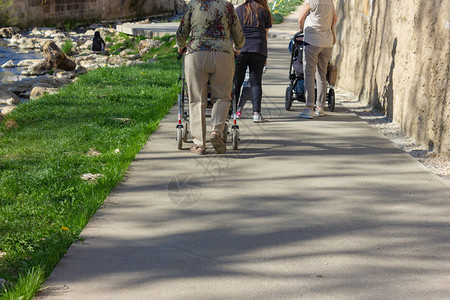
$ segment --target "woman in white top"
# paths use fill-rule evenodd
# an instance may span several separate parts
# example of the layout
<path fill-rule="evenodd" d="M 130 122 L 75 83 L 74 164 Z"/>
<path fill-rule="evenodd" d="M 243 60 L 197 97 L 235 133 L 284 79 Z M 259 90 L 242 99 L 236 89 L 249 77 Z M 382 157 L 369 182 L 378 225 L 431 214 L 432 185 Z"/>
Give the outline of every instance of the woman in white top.
<path fill-rule="evenodd" d="M 327 84 L 326 79 L 327 67 L 331 57 L 333 44 L 335 43 L 334 27 L 338 18 L 332 0 L 305 0 L 300 10 L 299 22 L 300 30 L 304 32 L 304 53 L 303 58 L 305 82 L 306 109 L 298 115 L 301 118 L 313 119 L 315 96 L 314 79 L 316 80 L 317 86 L 317 103 L 315 116 L 324 116 L 324 106 L 326 99 Z"/>

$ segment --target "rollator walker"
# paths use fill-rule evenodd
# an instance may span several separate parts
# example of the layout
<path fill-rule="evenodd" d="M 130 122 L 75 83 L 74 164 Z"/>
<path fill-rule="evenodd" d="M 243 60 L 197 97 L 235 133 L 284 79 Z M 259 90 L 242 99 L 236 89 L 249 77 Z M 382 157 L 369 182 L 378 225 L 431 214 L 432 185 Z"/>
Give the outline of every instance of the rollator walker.
<path fill-rule="evenodd" d="M 179 54 L 178 60 L 182 60 L 180 75 L 178 79 L 180 90 L 178 96 L 178 118 L 176 128 L 176 138 L 178 151 L 183 149 L 183 144 L 189 141 L 189 96 L 187 91 L 187 87 L 185 75 L 184 55 Z M 232 102 L 222 134 L 222 140 L 227 144 L 229 134 L 230 134 L 232 149 L 237 151 L 239 144 L 239 126 L 237 125 L 236 112 L 237 107 L 234 95 L 231 95 Z M 210 93 L 208 93 L 208 100 L 206 112 L 206 116 L 210 118 L 213 104 L 210 98 Z M 230 127 L 230 120 L 232 120 L 232 124 Z"/>

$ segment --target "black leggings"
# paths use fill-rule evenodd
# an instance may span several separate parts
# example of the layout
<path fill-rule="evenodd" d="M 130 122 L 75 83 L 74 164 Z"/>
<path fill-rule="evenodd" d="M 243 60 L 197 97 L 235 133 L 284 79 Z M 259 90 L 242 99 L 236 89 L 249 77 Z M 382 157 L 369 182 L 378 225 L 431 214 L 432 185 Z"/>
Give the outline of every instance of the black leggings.
<path fill-rule="evenodd" d="M 241 88 L 244 81 L 247 67 L 248 65 L 250 72 L 250 81 L 252 100 L 253 108 L 253 112 L 261 113 L 262 87 L 262 77 L 264 65 L 266 60 L 265 56 L 259 53 L 244 52 L 236 57 L 236 66 L 234 80 L 234 92 L 236 103 L 239 103 L 239 108 L 243 107 L 245 103 L 245 98 L 244 101 L 238 102 L 241 94 Z"/>

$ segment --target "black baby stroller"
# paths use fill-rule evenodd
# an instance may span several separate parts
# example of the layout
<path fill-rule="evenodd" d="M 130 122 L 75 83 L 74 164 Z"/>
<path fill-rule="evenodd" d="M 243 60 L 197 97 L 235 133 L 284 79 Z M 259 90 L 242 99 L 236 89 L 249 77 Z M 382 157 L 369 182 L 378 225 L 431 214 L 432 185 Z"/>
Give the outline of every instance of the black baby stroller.
<path fill-rule="evenodd" d="M 289 73 L 290 84 L 286 89 L 285 104 L 285 108 L 287 111 L 291 110 L 292 104 L 294 100 L 301 102 L 306 102 L 305 93 L 304 82 L 303 59 L 303 40 L 304 34 L 298 31 L 294 36 L 289 45 L 289 49 L 291 53 L 291 57 Z M 334 90 L 331 86 L 328 91 L 326 99 L 327 101 L 329 111 L 334 111 L 335 107 L 335 94 Z M 329 77 L 327 73 L 327 78 L 329 85 L 332 85 L 328 79 Z M 331 64 L 329 64 L 329 71 Z M 335 80 L 332 81 L 333 85 Z M 317 96 L 317 90 L 316 92 L 316 98 Z"/>
<path fill-rule="evenodd" d="M 184 59 L 183 59 L 179 80 L 180 91 L 178 95 L 178 116 L 176 128 L 176 137 L 178 151 L 183 149 L 183 142 L 188 142 L 189 126 L 189 105 L 187 87 L 184 69 Z M 238 150 L 239 134 L 239 127 L 236 120 L 236 105 L 234 95 L 232 98 L 232 107 L 229 112 L 228 117 L 223 130 L 222 137 L 224 143 L 227 143 L 228 135 L 230 128 L 229 121 L 230 123 L 230 117 L 233 116 L 233 123 L 231 126 L 231 142 L 233 150 Z M 211 116 L 211 112 L 213 104 L 208 95 L 208 100 L 206 112 L 207 117 Z M 185 56 L 179 55 L 178 60 Z"/>

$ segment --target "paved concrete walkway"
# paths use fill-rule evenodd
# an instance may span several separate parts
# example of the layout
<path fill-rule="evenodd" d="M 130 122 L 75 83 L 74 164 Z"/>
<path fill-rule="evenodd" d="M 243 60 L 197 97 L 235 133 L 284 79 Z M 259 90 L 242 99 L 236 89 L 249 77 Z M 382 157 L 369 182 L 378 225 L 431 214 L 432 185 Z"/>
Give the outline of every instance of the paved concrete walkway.
<path fill-rule="evenodd" d="M 272 38 L 269 43 L 269 68 L 264 77 L 263 115 L 270 121 L 263 124 L 253 124 L 250 119 L 251 105 L 246 106 L 244 114 L 246 118 L 239 122 L 241 130 L 240 150 L 217 156 L 210 146 L 206 157 L 190 154 L 187 143 L 184 151 L 177 151 L 174 138 L 176 114 L 175 109 L 162 122 L 130 167 L 126 180 L 114 190 L 80 236 L 85 240 L 73 245 L 45 283 L 40 299 L 292 299 L 429 299 L 448 298 L 450 294 L 450 186 L 341 105 L 323 118 L 303 120 L 296 117 L 304 104 L 294 103 L 294 111 L 284 111 L 284 94 L 288 81 L 289 56 L 286 39 Z"/>

